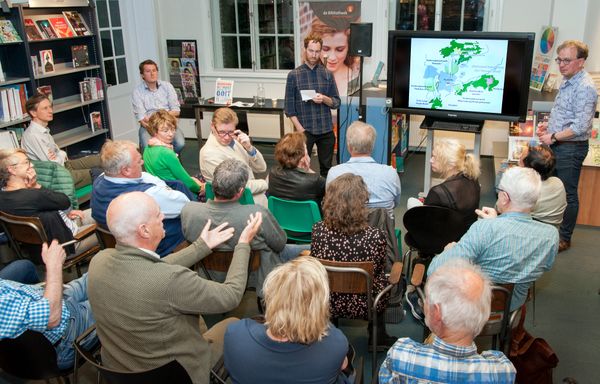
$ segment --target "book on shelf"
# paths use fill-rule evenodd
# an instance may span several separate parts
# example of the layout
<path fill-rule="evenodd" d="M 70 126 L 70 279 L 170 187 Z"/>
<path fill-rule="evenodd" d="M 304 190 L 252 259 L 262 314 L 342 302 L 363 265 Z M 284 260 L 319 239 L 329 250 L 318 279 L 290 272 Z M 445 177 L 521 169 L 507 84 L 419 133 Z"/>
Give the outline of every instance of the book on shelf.
<path fill-rule="evenodd" d="M 50 85 L 43 85 L 45 86 L 41 86 L 37 87 L 37 92 L 42 94 L 46 96 L 51 102 L 53 101 L 53 97 L 52 88 Z"/>
<path fill-rule="evenodd" d="M 11 21 L 4 19 L 0 19 L 0 42 L 6 43 L 21 42 L 22 40 L 20 36 L 14 27 Z"/>
<path fill-rule="evenodd" d="M 80 67 L 89 66 L 90 62 L 88 50 L 88 45 L 75 45 L 71 46 L 71 50 L 73 67 L 76 68 Z"/>
<path fill-rule="evenodd" d="M 70 26 L 74 33 L 78 36 L 84 36 L 91 35 L 90 30 L 85 21 L 79 12 L 75 11 L 62 11 L 63 14 L 67 22 Z"/>
<path fill-rule="evenodd" d="M 1 60 L 0 61 L 0 82 L 2 82 L 6 81 L 6 77 L 5 76 L 2 65 Z"/>
<path fill-rule="evenodd" d="M 184 73 L 184 72 L 193 74 L 195 77 L 197 74 L 196 62 L 194 59 L 188 58 L 181 58 L 181 72 Z"/>
<path fill-rule="evenodd" d="M 102 124 L 101 113 L 97 111 L 90 113 L 90 117 L 89 123 L 90 121 L 90 127 L 92 132 L 95 132 L 102 129 Z"/>
<path fill-rule="evenodd" d="M 25 104 L 27 96 L 24 84 L 16 84 L 0 88 L 0 111 L 1 121 L 8 122 L 15 120 L 23 119 L 26 115 L 25 108 Z"/>
<path fill-rule="evenodd" d="M 59 38 L 57 34 L 54 30 L 50 22 L 47 18 L 47 16 L 42 16 L 38 18 L 33 19 L 38 27 L 44 38 L 45 39 L 54 39 Z"/>
<path fill-rule="evenodd" d="M 0 131 L 0 149 L 14 149 L 19 148 L 19 142 L 16 136 L 16 135 L 15 131 L 11 130 L 4 130 Z M 2 119 L 0 115 L 0 117 L 0 122 Z"/>
<path fill-rule="evenodd" d="M 54 30 L 59 38 L 66 38 L 73 37 L 74 33 L 67 22 L 63 15 L 49 15 L 48 19 Z"/>
<path fill-rule="evenodd" d="M 50 48 L 50 50 L 43 50 L 39 51 L 40 59 L 40 63 L 42 71 L 43 74 L 54 72 L 55 70 L 53 52 Z"/>
<path fill-rule="evenodd" d="M 34 41 L 43 40 L 44 38 L 41 32 L 38 28 L 35 22 L 32 18 L 24 18 L 24 26 L 27 37 L 29 41 Z"/>
<path fill-rule="evenodd" d="M 39 64 L 39 60 L 37 55 L 33 55 L 32 57 L 31 55 L 31 61 L 32 67 L 34 74 L 34 76 L 38 76 L 38 75 L 42 74 L 42 72 Z"/>
<path fill-rule="evenodd" d="M 100 99 L 104 98 L 103 83 L 101 78 L 95 77 L 85 77 L 84 80 L 90 83 L 90 88 L 92 96 L 92 99 Z"/>
<path fill-rule="evenodd" d="M 84 102 L 92 100 L 92 96 L 90 82 L 88 81 L 81 81 L 80 83 L 79 81 L 81 103 L 82 102 Z"/>
<path fill-rule="evenodd" d="M 0 121 L 5 122 L 10 122 L 11 120 L 9 104 L 8 99 L 8 92 L 4 90 L 0 89 L 0 113 L 2 120 Z"/>

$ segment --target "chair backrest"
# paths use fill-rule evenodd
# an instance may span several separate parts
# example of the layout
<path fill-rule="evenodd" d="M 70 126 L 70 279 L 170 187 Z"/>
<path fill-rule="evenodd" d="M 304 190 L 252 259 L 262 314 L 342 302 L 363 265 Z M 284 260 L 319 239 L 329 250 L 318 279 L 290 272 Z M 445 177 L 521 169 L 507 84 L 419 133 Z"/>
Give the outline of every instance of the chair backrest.
<path fill-rule="evenodd" d="M 43 334 L 35 331 L 28 330 L 15 339 L 6 339 L 0 340 L 0 368 L 11 375 L 24 379 L 31 380 L 44 380 L 61 376 L 65 372 L 61 372 L 57 365 L 57 356 L 55 348 Z"/>
<path fill-rule="evenodd" d="M 210 276 L 206 270 L 210 270 L 220 272 L 228 272 L 233 256 L 234 251 L 224 251 L 214 250 L 211 254 L 207 256 L 200 261 L 200 265 L 210 279 Z M 260 266 L 260 261 L 261 252 L 258 250 L 251 250 L 250 260 L 248 267 L 249 272 L 255 272 Z"/>
<path fill-rule="evenodd" d="M 321 215 L 317 203 L 311 200 L 301 201 L 297 201 L 281 199 L 273 196 L 269 196 L 268 201 L 268 206 L 269 210 L 273 215 L 281 227 L 288 234 L 288 238 L 295 240 L 302 241 L 306 240 L 310 243 L 310 236 L 314 223 L 321 221 Z M 303 234 L 309 237 L 304 239 Z"/>
<path fill-rule="evenodd" d="M 37 217 L 28 217 L 12 215 L 4 212 L 0 212 L 0 219 L 6 231 L 13 240 L 28 244 L 41 245 L 42 243 L 47 242 L 47 237 L 40 219 Z"/>
<path fill-rule="evenodd" d="M 405 242 L 410 246 L 417 249 L 424 254 L 438 254 L 442 252 L 445 245 L 454 241 L 458 241 L 465 232 L 464 223 L 460 214 L 455 210 L 443 207 L 431 206 L 426 205 L 408 209 L 403 217 L 403 222 L 407 232 L 405 236 Z"/>
<path fill-rule="evenodd" d="M 327 271 L 329 280 L 330 292 L 354 294 L 367 294 L 370 308 L 372 307 L 371 293 L 374 269 L 373 263 L 369 261 L 359 262 L 346 262 L 318 259 L 323 264 Z"/>
<path fill-rule="evenodd" d="M 110 231 L 101 227 L 99 224 L 96 228 L 96 233 L 98 240 L 99 244 L 101 245 L 102 249 L 111 248 L 115 248 L 116 244 L 116 240 Z"/>
<path fill-rule="evenodd" d="M 253 205 L 255 204 L 252 193 L 249 188 L 245 187 L 244 192 L 240 198 L 238 202 L 242 205 Z M 205 187 L 205 195 L 207 200 L 214 200 L 215 197 L 211 182 L 206 182 Z"/>
<path fill-rule="evenodd" d="M 490 317 L 484 326 L 479 336 L 494 336 L 492 348 L 497 349 L 496 340 L 498 338 L 500 350 L 503 350 L 508 332 L 508 326 L 510 318 L 510 306 L 514 284 L 497 284 L 492 287 L 492 297 Z"/>

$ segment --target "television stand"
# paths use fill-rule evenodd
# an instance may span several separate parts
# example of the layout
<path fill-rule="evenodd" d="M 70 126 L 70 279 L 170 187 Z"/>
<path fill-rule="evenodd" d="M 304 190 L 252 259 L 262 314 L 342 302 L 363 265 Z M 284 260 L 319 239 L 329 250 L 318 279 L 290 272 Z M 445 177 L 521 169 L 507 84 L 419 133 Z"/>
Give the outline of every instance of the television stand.
<path fill-rule="evenodd" d="M 472 120 L 447 120 L 425 117 L 420 127 L 422 129 L 427 129 L 427 138 L 426 155 L 424 171 L 424 187 L 423 191 L 427 194 L 431 186 L 431 167 L 430 163 L 434 144 L 434 131 L 437 130 L 453 131 L 457 132 L 470 133 L 474 134 L 474 143 L 473 154 L 478 162 L 480 159 L 481 137 L 481 132 L 483 127 L 484 121 Z"/>

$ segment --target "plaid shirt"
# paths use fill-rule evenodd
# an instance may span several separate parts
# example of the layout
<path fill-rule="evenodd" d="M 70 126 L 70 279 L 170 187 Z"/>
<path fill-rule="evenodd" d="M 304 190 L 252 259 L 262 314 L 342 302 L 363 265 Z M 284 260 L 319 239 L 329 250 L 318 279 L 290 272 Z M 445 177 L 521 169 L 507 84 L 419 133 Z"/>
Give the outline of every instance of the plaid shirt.
<path fill-rule="evenodd" d="M 337 109 L 340 104 L 340 100 L 336 84 L 333 75 L 323 65 L 317 64 L 312 70 L 306 63 L 289 72 L 286 83 L 285 106 L 285 112 L 288 117 L 297 116 L 304 129 L 314 135 L 324 134 L 332 131 L 333 129 L 331 109 Z M 318 93 L 331 97 L 333 105 L 329 107 L 325 103 L 317 104 L 311 101 L 302 102 L 300 90 L 314 90 Z"/>
<path fill-rule="evenodd" d="M 591 77 L 586 71 L 582 70 L 569 79 L 566 79 L 561 85 L 553 107 L 551 111 L 548 127 L 548 133 L 558 133 L 570 127 L 576 135 L 566 141 L 587 141 L 590 137 L 592 125 L 598 97 L 597 91 Z"/>
<path fill-rule="evenodd" d="M 69 312 L 63 302 L 60 325 L 49 330 L 47 327 L 50 315 L 50 305 L 48 300 L 43 297 L 44 290 L 41 286 L 27 285 L 6 280 L 0 279 L 0 339 L 11 338 L 15 338 L 19 336 L 27 330 L 41 332 L 52 344 L 56 344 L 60 340 L 68 324 Z"/>
<path fill-rule="evenodd" d="M 468 347 L 460 347 L 446 343 L 435 336 L 432 345 L 425 345 L 406 338 L 399 339 L 389 351 L 379 371 L 379 384 L 391 383 L 396 384 L 405 383 L 409 384 L 442 383 L 476 383 L 481 384 L 490 383 L 501 384 L 515 382 L 516 371 L 512 364 L 502 352 L 496 351 L 484 351 L 480 356 L 474 343 Z"/>

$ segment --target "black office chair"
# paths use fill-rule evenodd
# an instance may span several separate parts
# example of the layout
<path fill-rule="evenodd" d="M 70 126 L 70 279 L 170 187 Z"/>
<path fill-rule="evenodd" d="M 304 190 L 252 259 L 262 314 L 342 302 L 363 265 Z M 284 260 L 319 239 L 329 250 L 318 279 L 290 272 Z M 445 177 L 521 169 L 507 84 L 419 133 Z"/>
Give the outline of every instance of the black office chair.
<path fill-rule="evenodd" d="M 98 370 L 100 376 L 107 384 L 151 384 L 168 383 L 191 384 L 192 381 L 186 370 L 182 367 L 180 363 L 174 360 L 162 366 L 150 370 L 138 372 L 127 372 L 109 369 L 103 366 L 94 355 L 91 351 L 84 349 L 81 342 L 96 328 L 94 326 L 87 329 L 82 335 L 78 337 L 74 343 L 74 347 L 76 351 L 76 358 L 80 355 Z M 77 383 L 78 375 L 78 365 L 76 363 L 74 377 L 75 383 Z"/>
<path fill-rule="evenodd" d="M 28 330 L 15 339 L 6 339 L 0 340 L 0 368 L 7 373 L 16 377 L 27 380 L 46 380 L 55 379 L 60 383 L 64 382 L 69 383 L 69 376 L 74 369 L 60 370 L 57 365 L 57 356 L 55 348 L 43 334 L 35 331 Z"/>

